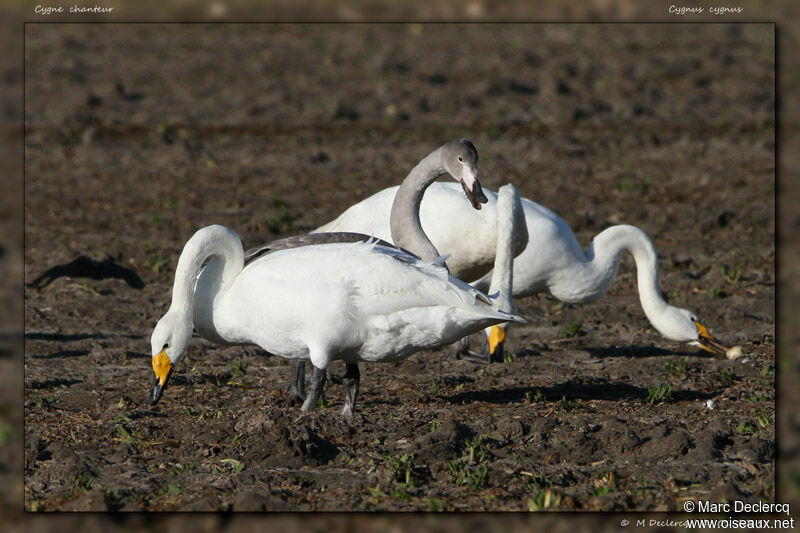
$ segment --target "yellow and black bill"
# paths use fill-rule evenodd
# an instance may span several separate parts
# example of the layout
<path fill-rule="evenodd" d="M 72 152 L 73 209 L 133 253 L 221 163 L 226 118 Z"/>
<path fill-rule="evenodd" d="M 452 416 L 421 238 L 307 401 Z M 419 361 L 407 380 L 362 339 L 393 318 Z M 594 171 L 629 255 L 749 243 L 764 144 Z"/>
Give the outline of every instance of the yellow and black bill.
<path fill-rule="evenodd" d="M 698 331 L 698 337 L 697 341 L 700 347 L 705 350 L 716 354 L 725 355 L 729 348 L 723 344 L 711 334 L 706 326 L 697 321 L 693 321 Z"/>
<path fill-rule="evenodd" d="M 504 329 L 497 325 L 491 327 L 488 341 L 489 357 L 490 362 L 495 361 L 500 362 L 504 360 L 504 343 L 506 336 L 505 328 Z"/>
<path fill-rule="evenodd" d="M 173 365 L 166 353 L 166 347 L 159 354 L 152 358 L 152 363 L 154 372 L 154 376 L 149 398 L 150 403 L 154 404 L 159 400 L 173 370 Z"/>

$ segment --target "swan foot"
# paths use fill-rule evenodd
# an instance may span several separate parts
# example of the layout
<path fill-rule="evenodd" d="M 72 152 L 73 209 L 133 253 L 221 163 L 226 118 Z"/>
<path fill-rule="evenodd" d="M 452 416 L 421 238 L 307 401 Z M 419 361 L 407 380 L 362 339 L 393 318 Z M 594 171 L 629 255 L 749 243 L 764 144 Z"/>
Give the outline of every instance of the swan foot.
<path fill-rule="evenodd" d="M 461 359 L 463 355 L 469 354 L 469 348 L 470 344 L 469 340 L 469 336 L 460 339 L 457 343 L 456 348 L 454 352 L 456 359 Z"/>
<path fill-rule="evenodd" d="M 313 368 L 309 391 L 302 406 L 302 411 L 310 411 L 317 407 L 318 404 L 324 393 L 324 387 L 326 379 L 326 370 L 317 368 L 315 365 Z"/>
<path fill-rule="evenodd" d="M 300 405 L 305 401 L 305 395 L 294 390 L 293 386 L 287 399 L 287 406 L 292 407 Z"/>
<path fill-rule="evenodd" d="M 288 406 L 293 406 L 302 404 L 306 398 L 305 389 L 305 360 L 297 362 L 296 367 L 295 377 L 290 387 L 288 401 Z"/>
<path fill-rule="evenodd" d="M 346 366 L 346 373 L 343 379 L 343 383 L 345 388 L 345 400 L 341 414 L 344 416 L 351 416 L 353 415 L 360 382 L 360 373 L 358 365 L 355 363 L 348 363 Z"/>
<path fill-rule="evenodd" d="M 495 361 L 490 354 L 475 352 L 470 349 L 470 336 L 466 336 L 458 341 L 458 346 L 454 352 L 456 359 L 462 359 L 477 364 L 488 364 Z M 488 344 L 484 341 L 482 349 L 486 349 L 488 352 Z M 502 362 L 502 354 L 500 360 Z"/>
<path fill-rule="evenodd" d="M 486 354 L 478 353 L 470 350 L 465 353 L 461 353 L 461 359 L 477 364 L 483 364 L 487 365 L 492 363 L 493 361 L 490 355 Z"/>

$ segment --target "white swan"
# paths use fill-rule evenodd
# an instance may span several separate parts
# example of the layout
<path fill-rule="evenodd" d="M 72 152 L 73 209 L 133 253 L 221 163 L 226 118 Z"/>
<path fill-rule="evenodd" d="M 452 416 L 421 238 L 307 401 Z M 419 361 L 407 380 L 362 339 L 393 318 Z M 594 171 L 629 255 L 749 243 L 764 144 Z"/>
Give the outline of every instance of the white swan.
<path fill-rule="evenodd" d="M 595 301 L 604 295 L 613 283 L 621 255 L 627 251 L 633 255 L 636 263 L 640 301 L 648 320 L 665 338 L 696 345 L 715 353 L 725 353 L 728 349 L 715 339 L 691 311 L 672 306 L 665 302 L 658 287 L 658 272 L 657 255 L 651 240 L 642 230 L 630 225 L 613 226 L 598 234 L 585 252 L 567 223 L 552 211 L 528 199 L 522 198 L 523 226 L 527 228 L 528 246 L 514 259 L 513 297 L 522 297 L 545 291 L 564 302 L 579 303 Z M 498 238 L 497 226 L 490 225 L 495 218 L 496 204 L 492 191 L 485 191 L 489 200 L 481 213 L 487 217 L 483 232 L 470 218 L 475 216 L 452 198 L 456 188 L 447 183 L 434 183 L 427 191 L 420 210 L 422 226 L 434 245 L 449 257 L 448 262 L 453 273 L 469 272 L 482 277 L 472 284 L 481 289 L 488 288 L 492 278 L 491 272 L 486 272 L 485 257 Z M 357 231 L 385 239 L 392 239 L 388 227 L 389 212 L 397 187 L 383 190 L 351 207 L 336 219 L 316 230 Z M 471 223 L 470 241 L 463 240 L 463 225 L 467 220 Z"/>
<path fill-rule="evenodd" d="M 346 390 L 343 414 L 352 414 L 359 385 L 357 361 L 396 361 L 423 349 L 441 346 L 496 323 L 525 320 L 499 310 L 487 296 L 447 273 L 439 264 L 425 262 L 399 250 L 370 243 L 340 243 L 306 246 L 269 253 L 244 266 L 244 251 L 237 233 L 223 226 L 215 225 L 198 230 L 187 242 L 178 260 L 170 308 L 156 325 L 151 337 L 152 363 L 155 375 L 149 401 L 158 401 L 174 367 L 187 351 L 194 326 L 202 336 L 227 344 L 256 344 L 268 352 L 290 359 L 309 359 L 314 367 L 311 390 L 303 405 L 303 410 L 314 409 L 323 390 L 326 366 L 335 359 L 347 363 Z"/>

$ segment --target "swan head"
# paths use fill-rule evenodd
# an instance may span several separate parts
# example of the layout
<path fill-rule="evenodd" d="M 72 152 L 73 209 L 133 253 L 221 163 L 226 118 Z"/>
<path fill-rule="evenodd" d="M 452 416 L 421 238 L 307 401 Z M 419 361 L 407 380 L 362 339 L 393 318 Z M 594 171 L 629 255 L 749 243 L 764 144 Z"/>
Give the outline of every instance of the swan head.
<path fill-rule="evenodd" d="M 488 340 L 489 360 L 500 362 L 504 361 L 504 342 L 506 337 L 507 323 L 503 323 L 489 327 L 488 330 Z"/>
<path fill-rule="evenodd" d="M 707 327 L 698 320 L 694 313 L 686 309 L 668 306 L 662 319 L 653 323 L 657 330 L 665 337 L 672 340 L 689 343 L 690 345 L 697 346 L 712 353 L 724 355 L 729 349 L 711 334 Z"/>
<path fill-rule="evenodd" d="M 151 344 L 152 364 L 154 376 L 149 399 L 150 403 L 154 404 L 159 400 L 176 364 L 180 361 L 187 351 L 193 329 L 192 322 L 171 309 L 158 322 L 151 336 Z"/>
<path fill-rule="evenodd" d="M 442 163 L 444 168 L 455 180 L 460 182 L 467 197 L 475 209 L 481 209 L 481 204 L 486 203 L 488 199 L 483 192 L 478 177 L 478 153 L 473 144 L 468 139 L 457 139 L 444 144 L 442 155 Z"/>

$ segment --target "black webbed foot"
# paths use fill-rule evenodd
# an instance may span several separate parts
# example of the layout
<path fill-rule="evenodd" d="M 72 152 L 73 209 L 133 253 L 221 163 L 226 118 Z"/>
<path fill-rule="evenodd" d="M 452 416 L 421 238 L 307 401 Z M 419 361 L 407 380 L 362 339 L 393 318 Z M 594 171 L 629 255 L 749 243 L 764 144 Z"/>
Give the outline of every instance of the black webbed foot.
<path fill-rule="evenodd" d="M 483 340 L 481 347 L 481 352 L 475 352 L 470 349 L 470 340 L 471 336 L 464 337 L 458 341 L 456 349 L 454 353 L 456 358 L 465 360 L 477 364 L 488 364 L 495 361 L 488 352 L 488 343 L 486 340 L 484 335 L 478 333 L 474 335 L 480 335 Z"/>
<path fill-rule="evenodd" d="M 313 410 L 318 404 L 324 393 L 324 387 L 326 379 L 326 370 L 312 366 L 313 369 L 312 374 L 309 393 L 307 394 L 302 406 L 302 410 L 305 411 Z"/>
<path fill-rule="evenodd" d="M 294 379 L 290 387 L 287 402 L 288 407 L 302 404 L 306 398 L 305 389 L 305 370 L 306 364 L 305 360 L 297 361 Z"/>
<path fill-rule="evenodd" d="M 355 363 L 348 363 L 346 366 L 346 373 L 343 379 L 343 383 L 345 387 L 345 400 L 341 414 L 345 416 L 352 416 L 354 412 L 356 400 L 359 388 L 360 378 L 360 373 L 358 365 Z"/>

